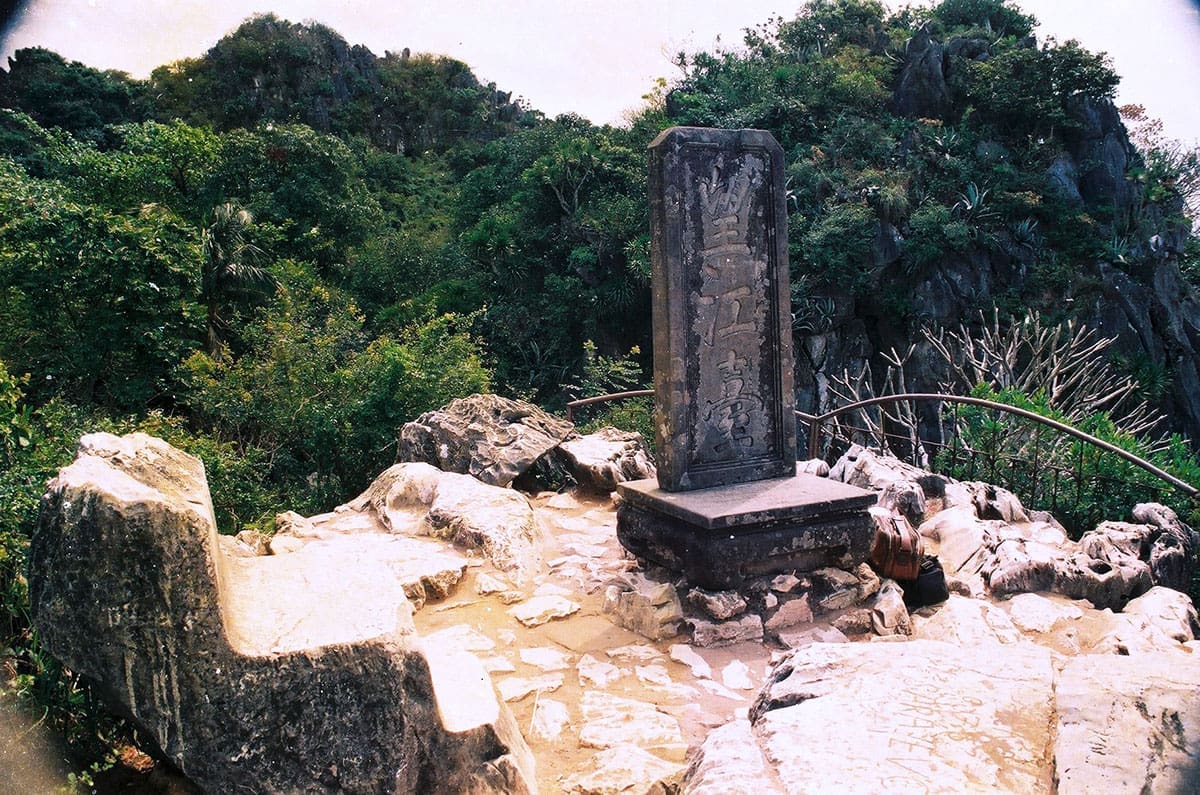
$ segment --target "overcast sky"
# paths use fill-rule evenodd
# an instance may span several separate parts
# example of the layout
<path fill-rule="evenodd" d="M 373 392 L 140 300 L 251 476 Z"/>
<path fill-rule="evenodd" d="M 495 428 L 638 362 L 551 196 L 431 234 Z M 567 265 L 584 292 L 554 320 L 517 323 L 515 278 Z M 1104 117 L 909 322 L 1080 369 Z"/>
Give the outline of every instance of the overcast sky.
<path fill-rule="evenodd" d="M 198 56 L 252 13 L 271 11 L 293 21 L 313 19 L 331 26 L 352 43 L 362 43 L 381 56 L 385 50 L 443 53 L 467 62 L 484 81 L 492 81 L 550 115 L 572 110 L 597 122 L 618 122 L 623 112 L 636 106 L 658 76 L 672 80 L 680 74 L 670 61 L 675 52 L 711 48 L 717 40 L 730 45 L 741 42 L 741 29 L 759 24 L 774 15 L 793 17 L 801 3 L 774 0 L 496 0 L 181 0 L 32 0 L 4 33 L 0 64 L 18 47 L 40 45 L 95 67 L 119 69 L 143 78 L 155 66 L 186 56 Z M 1189 143 L 1200 143 L 1200 0 L 1026 0 L 1017 4 L 1043 21 L 1038 34 L 1078 39 L 1090 49 L 1108 51 L 1123 79 L 1121 102 L 1139 102 L 1164 121 L 1170 134 Z"/>

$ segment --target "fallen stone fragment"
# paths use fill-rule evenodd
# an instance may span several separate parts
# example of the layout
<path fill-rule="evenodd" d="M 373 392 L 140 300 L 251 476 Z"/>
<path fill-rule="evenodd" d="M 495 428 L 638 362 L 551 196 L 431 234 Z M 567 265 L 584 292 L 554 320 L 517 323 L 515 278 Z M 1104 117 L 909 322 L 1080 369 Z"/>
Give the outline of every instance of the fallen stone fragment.
<path fill-rule="evenodd" d="M 535 706 L 531 722 L 531 732 L 535 737 L 547 741 L 554 741 L 560 737 L 570 721 L 568 708 L 562 702 L 547 698 L 540 698 Z"/>
<path fill-rule="evenodd" d="M 602 661 L 589 654 L 584 654 L 576 665 L 580 686 L 604 688 L 624 676 L 628 672 L 610 663 Z"/>
<path fill-rule="evenodd" d="M 687 598 L 689 605 L 698 608 L 715 620 L 723 621 L 740 614 L 746 610 L 747 603 L 744 597 L 736 591 L 721 591 L 713 592 L 698 588 L 692 588 L 688 593 Z"/>
<path fill-rule="evenodd" d="M 779 641 L 789 648 L 796 649 L 814 643 L 846 643 L 850 640 L 843 632 L 832 626 L 818 626 L 801 631 L 783 632 L 779 634 Z"/>
<path fill-rule="evenodd" d="M 739 690 L 752 690 L 756 687 L 750 677 L 750 672 L 748 666 L 740 660 L 733 660 L 722 669 L 721 678 L 724 685 L 730 689 Z"/>
<path fill-rule="evenodd" d="M 578 509 L 583 506 L 572 491 L 566 491 L 564 492 L 556 493 L 545 502 L 545 507 L 553 509 L 566 511 Z"/>
<path fill-rule="evenodd" d="M 563 618 L 572 614 L 579 610 L 581 605 L 562 596 L 555 595 L 535 596 L 523 603 L 509 609 L 508 613 L 518 620 L 521 624 L 527 627 L 536 627 L 556 619 Z"/>
<path fill-rule="evenodd" d="M 551 692 L 561 687 L 564 682 L 564 678 L 561 672 L 534 677 L 507 677 L 497 681 L 496 688 L 505 702 L 518 701 L 534 693 L 541 692 Z"/>
<path fill-rule="evenodd" d="M 796 589 L 800 587 L 803 581 L 792 573 L 784 573 L 773 578 L 770 583 L 770 589 L 778 593 L 788 594 L 793 593 Z"/>
<path fill-rule="evenodd" d="M 675 683 L 666 667 L 662 665 L 653 664 L 644 666 L 635 666 L 635 673 L 638 679 L 645 684 L 663 687 L 669 687 Z"/>
<path fill-rule="evenodd" d="M 424 644 L 431 648 L 442 648 L 474 652 L 484 652 L 494 650 L 497 645 L 493 640 L 467 625 L 455 625 L 426 635 L 423 639 Z"/>
<path fill-rule="evenodd" d="M 912 635 L 912 625 L 908 610 L 903 601 L 903 592 L 899 585 L 891 580 L 884 580 L 871 608 L 872 624 L 873 631 L 879 636 Z"/>
<path fill-rule="evenodd" d="M 802 596 L 791 598 L 785 601 L 781 601 L 779 607 L 765 622 L 765 631 L 776 634 L 780 631 L 801 624 L 811 623 L 813 619 L 813 613 L 809 605 L 809 597 L 807 593 Z"/>
<path fill-rule="evenodd" d="M 685 619 L 693 631 L 693 644 L 699 647 L 709 647 L 729 645 L 744 642 L 760 642 L 763 637 L 763 623 L 761 617 L 756 614 L 748 614 L 734 620 L 715 622 L 697 618 Z"/>
<path fill-rule="evenodd" d="M 554 671 L 565 670 L 571 667 L 571 656 L 556 647 L 541 646 L 522 648 L 519 652 L 519 656 L 522 662 L 545 671 Z"/>
<path fill-rule="evenodd" d="M 681 764 L 666 761 L 633 745 L 619 745 L 599 752 L 593 756 L 586 766 L 585 771 L 568 776 L 562 781 L 563 791 L 569 795 L 636 795 L 675 792 L 673 780 L 677 778 L 683 769 Z"/>
<path fill-rule="evenodd" d="M 475 592 L 481 596 L 500 593 L 508 590 L 511 587 L 506 583 L 493 576 L 483 572 L 478 572 L 475 578 Z"/>
<path fill-rule="evenodd" d="M 662 712 L 652 703 L 620 697 L 601 691 L 589 691 L 584 693 L 580 703 L 583 718 L 580 733 L 580 742 L 583 747 L 602 748 L 631 744 L 646 750 L 667 754 L 681 759 L 686 748 L 678 722 L 672 717 Z"/>
<path fill-rule="evenodd" d="M 611 585 L 606 589 L 603 610 L 616 624 L 652 640 L 666 639 L 677 635 L 682 617 L 682 607 L 675 589 L 668 583 L 660 583 L 636 574 L 629 574 L 626 579 L 628 587 L 618 584 Z"/>
<path fill-rule="evenodd" d="M 863 635 L 873 632 L 873 621 L 872 610 L 865 608 L 855 608 L 853 609 L 845 610 L 831 618 L 830 625 L 847 635 Z"/>
<path fill-rule="evenodd" d="M 607 650 L 606 654 L 611 658 L 627 662 L 646 662 L 659 659 L 663 656 L 656 648 L 645 644 L 632 644 Z"/>
<path fill-rule="evenodd" d="M 698 679 L 710 679 L 712 675 L 712 670 L 708 662 L 702 657 L 690 646 L 686 644 L 675 644 L 670 646 L 669 651 L 670 658 L 689 667 L 693 676 Z"/>
<path fill-rule="evenodd" d="M 491 674 L 498 673 L 511 673 L 516 671 L 515 665 L 507 658 L 499 655 L 480 656 L 480 661 L 486 671 Z"/>
<path fill-rule="evenodd" d="M 744 696 L 740 695 L 722 684 L 712 680 L 703 679 L 697 681 L 696 684 L 699 688 L 714 695 L 736 701 L 743 702 L 746 700 Z"/>

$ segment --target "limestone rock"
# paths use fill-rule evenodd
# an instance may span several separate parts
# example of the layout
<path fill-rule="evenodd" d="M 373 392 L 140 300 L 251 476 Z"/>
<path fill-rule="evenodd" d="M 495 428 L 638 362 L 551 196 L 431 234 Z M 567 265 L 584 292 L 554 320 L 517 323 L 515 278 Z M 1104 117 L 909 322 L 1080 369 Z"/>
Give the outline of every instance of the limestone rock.
<path fill-rule="evenodd" d="M 733 660 L 721 669 L 721 680 L 725 687 L 735 690 L 753 690 L 755 687 L 750 677 L 750 672 L 748 666 L 740 660 Z"/>
<path fill-rule="evenodd" d="M 546 741 L 553 741 L 559 738 L 570 722 L 569 710 L 565 704 L 557 700 L 546 698 L 540 698 L 535 706 L 531 723 L 531 731 L 534 736 Z"/>
<path fill-rule="evenodd" d="M 746 610 L 747 606 L 746 600 L 738 591 L 709 591 L 699 588 L 693 588 L 688 591 L 687 600 L 690 605 L 703 611 L 712 618 L 719 621 L 726 620 L 740 614 Z"/>
<path fill-rule="evenodd" d="M 1053 590 L 1076 599 L 1086 599 L 1098 608 L 1122 609 L 1129 600 L 1149 590 L 1151 583 L 1149 566 L 1137 558 L 1124 552 L 1119 546 L 1112 544 L 1110 536 L 1096 536 L 1091 539 L 1086 551 L 1073 554 L 1058 565 Z"/>
<path fill-rule="evenodd" d="M 940 606 L 932 616 L 927 617 L 919 615 L 912 616 L 914 638 L 947 641 L 964 648 L 976 648 L 986 644 L 1011 644 L 1021 641 L 1021 635 L 1006 612 L 986 601 L 967 598 L 952 594 L 947 601 Z"/>
<path fill-rule="evenodd" d="M 1144 538 L 1150 548 L 1148 560 L 1154 584 L 1187 592 L 1191 586 L 1197 553 L 1200 549 L 1200 535 L 1181 521 L 1172 509 L 1157 503 L 1136 504 L 1132 512 L 1133 519 L 1152 528 Z"/>
<path fill-rule="evenodd" d="M 659 749 L 665 753 L 681 755 L 684 745 L 679 724 L 674 718 L 662 712 L 653 703 L 620 697 L 601 691 L 588 691 L 583 694 L 581 705 L 583 719 L 580 734 L 581 746 L 595 748 L 609 748 L 626 744 L 633 744 L 645 750 Z"/>
<path fill-rule="evenodd" d="M 648 456 L 641 434 L 605 427 L 593 433 L 566 439 L 558 447 L 556 452 L 582 488 L 607 494 L 616 488 L 617 483 L 655 477 L 656 471 Z"/>
<path fill-rule="evenodd" d="M 448 540 L 464 548 L 480 550 L 492 563 L 519 583 L 529 580 L 543 565 L 537 543 L 537 531 L 532 509 L 524 496 L 512 490 L 487 485 L 470 476 L 444 472 L 424 463 L 395 464 L 379 475 L 366 491 L 345 506 L 345 511 L 374 516 L 387 531 L 398 534 L 427 535 Z"/>
<path fill-rule="evenodd" d="M 779 634 L 779 641 L 788 648 L 795 649 L 815 643 L 846 643 L 850 640 L 843 632 L 832 626 L 817 626 L 799 631 L 783 632 Z"/>
<path fill-rule="evenodd" d="M 669 653 L 670 658 L 688 667 L 695 678 L 700 679 L 710 679 L 712 675 L 712 669 L 708 662 L 687 644 L 675 644 L 670 646 Z"/>
<path fill-rule="evenodd" d="M 1083 655 L 1068 660 L 1058 681 L 1056 696 L 1058 723 L 1055 749 L 1057 792 L 1067 795 L 1090 793 L 1194 793 L 1200 769 L 1200 693 L 1195 686 L 1200 679 L 1200 658 L 1195 654 L 1176 654 L 1132 657 Z"/>
<path fill-rule="evenodd" d="M 506 486 L 573 432 L 573 424 L 545 412 L 533 404 L 492 395 L 478 394 L 455 400 L 443 407 L 426 413 L 404 426 L 400 434 L 398 461 L 429 463 L 444 471 L 470 475 L 489 485 Z"/>
<path fill-rule="evenodd" d="M 802 596 L 791 598 L 781 602 L 778 608 L 766 621 L 764 627 L 767 632 L 777 635 L 780 631 L 800 624 L 811 623 L 813 619 L 813 613 L 809 603 L 808 593 Z"/>
<path fill-rule="evenodd" d="M 1055 600 L 1033 593 L 1022 593 L 1011 598 L 1005 605 L 1015 626 L 1024 631 L 1042 634 L 1048 633 L 1064 623 L 1079 620 L 1083 615 L 1083 611 L 1073 604 L 1061 601 L 1061 597 Z"/>
<path fill-rule="evenodd" d="M 776 665 L 749 715 L 755 741 L 772 773 L 775 784 L 786 792 L 868 792 L 921 791 L 932 793 L 1048 791 L 1054 764 L 1047 741 L 1047 728 L 1053 717 L 1054 674 L 1050 651 L 1028 643 L 1003 647 L 1003 655 L 928 640 L 894 644 L 815 644 L 790 652 Z"/>
<path fill-rule="evenodd" d="M 679 764 L 666 761 L 634 745 L 625 744 L 612 747 L 597 753 L 587 765 L 585 771 L 566 777 L 562 784 L 566 795 L 637 795 L 675 792 L 675 787 L 671 783 L 679 774 L 683 767 Z M 656 782 L 668 782 L 659 789 L 654 786 Z"/>
<path fill-rule="evenodd" d="M 1126 615 L 1140 617 L 1146 620 L 1153 632 L 1170 638 L 1181 644 L 1194 640 L 1200 630 L 1200 620 L 1191 599 L 1185 594 L 1170 588 L 1156 586 L 1128 603 L 1123 611 Z"/>
<path fill-rule="evenodd" d="M 898 584 L 891 580 L 885 580 L 871 607 L 872 627 L 877 636 L 912 635 L 912 626 L 909 614 L 903 600 L 903 591 Z"/>
<path fill-rule="evenodd" d="M 508 612 L 522 624 L 527 627 L 536 627 L 553 620 L 568 616 L 579 610 L 579 604 L 562 596 L 554 595 L 534 596 L 524 603 L 511 607 Z"/>
<path fill-rule="evenodd" d="M 753 728 L 749 721 L 744 719 L 733 721 L 710 732 L 700 747 L 690 756 L 688 766 L 681 780 L 681 791 L 690 795 L 727 795 L 731 793 L 755 793 L 759 795 L 786 795 L 774 781 L 763 753 L 753 733 Z"/>
<path fill-rule="evenodd" d="M 625 675 L 627 671 L 621 669 L 611 663 L 600 660 L 589 654 L 584 654 L 577 663 L 576 668 L 580 686 L 603 688 Z"/>
<path fill-rule="evenodd" d="M 571 656 L 556 647 L 546 646 L 537 646 L 535 647 L 527 647 L 520 649 L 519 656 L 522 662 L 545 671 L 554 671 L 565 670 L 571 667 Z"/>
<path fill-rule="evenodd" d="M 927 27 L 922 26 L 905 46 L 904 63 L 889 108 L 895 114 L 912 118 L 942 118 L 951 108 L 950 93 L 946 83 L 944 47 L 941 43 L 933 39 Z"/>
<path fill-rule="evenodd" d="M 926 472 L 891 456 L 887 456 L 855 444 L 830 469 L 829 478 L 852 485 L 881 492 L 878 505 L 884 508 L 895 508 L 905 515 L 914 525 L 920 524 L 924 518 L 925 504 L 924 488 L 920 484 L 930 477 Z"/>
<path fill-rule="evenodd" d="M 348 791 L 527 792 L 534 790 L 531 756 L 508 710 L 497 702 L 486 674 L 473 657 L 422 652 L 402 588 L 386 565 L 367 558 L 331 577 L 311 567 L 306 574 L 297 555 L 230 558 L 221 553 L 201 462 L 150 436 L 94 434 L 83 437 L 76 461 L 49 484 L 31 549 L 30 593 L 33 617 L 46 649 L 74 671 L 88 677 L 191 779 L 210 792 Z M 292 567 L 284 578 L 261 576 L 260 567 Z"/>
<path fill-rule="evenodd" d="M 669 638 L 677 635 L 683 615 L 682 606 L 674 587 L 667 583 L 660 583 L 638 574 L 630 574 L 619 584 L 610 585 L 606 591 L 603 610 L 616 624 L 652 640 Z"/>
<path fill-rule="evenodd" d="M 502 699 L 506 702 L 519 701 L 534 693 L 549 692 L 555 691 L 564 684 L 564 676 L 560 672 L 532 677 L 508 677 L 500 680 L 496 686 Z"/>
<path fill-rule="evenodd" d="M 693 644 L 700 647 L 724 646 L 738 643 L 762 640 L 764 627 L 761 617 L 756 614 L 748 614 L 736 619 L 720 622 L 716 622 L 698 618 L 685 619 L 693 631 Z"/>

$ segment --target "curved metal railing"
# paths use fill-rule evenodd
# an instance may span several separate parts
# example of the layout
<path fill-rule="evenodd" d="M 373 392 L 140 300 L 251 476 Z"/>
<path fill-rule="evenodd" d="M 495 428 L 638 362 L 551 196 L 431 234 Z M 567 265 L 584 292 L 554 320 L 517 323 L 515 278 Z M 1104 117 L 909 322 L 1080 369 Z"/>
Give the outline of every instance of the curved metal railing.
<path fill-rule="evenodd" d="M 797 411 L 797 418 L 808 424 L 808 458 L 818 458 L 823 424 L 836 417 L 873 406 L 906 401 L 931 401 L 971 405 L 1011 414 L 1042 424 L 1064 434 L 1085 442 L 1114 455 L 1170 484 L 1194 499 L 1200 494 L 1200 490 L 1147 461 L 1106 441 L 1066 424 L 1022 408 L 980 398 L 929 393 L 907 393 L 872 398 L 847 405 L 821 415 L 816 416 Z"/>

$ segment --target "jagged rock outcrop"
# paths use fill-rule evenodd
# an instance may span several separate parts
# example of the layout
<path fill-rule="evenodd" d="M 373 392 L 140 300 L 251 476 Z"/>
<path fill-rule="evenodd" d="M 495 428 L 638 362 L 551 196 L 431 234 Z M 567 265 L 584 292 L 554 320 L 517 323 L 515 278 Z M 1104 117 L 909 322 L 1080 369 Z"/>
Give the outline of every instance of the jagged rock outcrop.
<path fill-rule="evenodd" d="M 508 710 L 499 704 L 477 659 L 421 647 L 401 584 L 386 564 L 365 556 L 332 571 L 321 557 L 298 569 L 302 554 L 230 558 L 220 551 L 202 464 L 196 459 L 146 435 L 91 434 L 81 441 L 77 459 L 49 484 L 30 552 L 31 615 L 47 650 L 72 669 L 93 681 L 108 700 L 131 718 L 185 774 L 209 792 L 533 792 L 532 757 Z"/>
<path fill-rule="evenodd" d="M 937 556 L 947 575 L 972 594 L 1001 596 L 1023 592 L 1051 591 L 1091 602 L 1095 607 L 1121 610 L 1128 602 L 1158 585 L 1183 590 L 1190 588 L 1198 537 L 1170 508 L 1150 502 L 1134 508 L 1135 523 L 1103 522 L 1074 543 L 1051 517 L 1031 518 L 1013 493 L 987 483 L 959 482 L 927 472 L 893 458 L 854 444 L 830 470 L 830 477 L 881 491 L 880 503 L 912 506 L 938 500 L 937 510 L 924 515 L 918 529 L 926 541 L 926 551 Z"/>
<path fill-rule="evenodd" d="M 581 486 L 592 491 L 606 493 L 613 491 L 620 482 L 656 477 L 656 469 L 647 454 L 642 436 L 638 433 L 607 427 L 587 435 L 571 437 L 561 442 L 556 451 L 563 464 Z"/>
<path fill-rule="evenodd" d="M 943 119 L 950 109 L 951 103 L 945 73 L 945 52 L 941 43 L 933 39 L 928 28 L 923 26 L 908 42 L 905 48 L 905 58 L 898 82 L 888 109 L 898 115 L 914 118 Z"/>
<path fill-rule="evenodd" d="M 486 484 L 506 486 L 575 431 L 574 425 L 554 416 L 529 403 L 488 394 L 475 394 L 429 412 L 404 425 L 400 434 L 398 460 L 402 462 L 425 462 L 445 471 L 471 475 Z"/>

